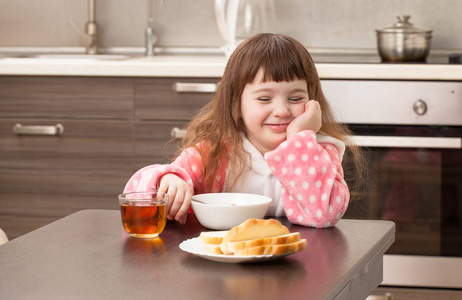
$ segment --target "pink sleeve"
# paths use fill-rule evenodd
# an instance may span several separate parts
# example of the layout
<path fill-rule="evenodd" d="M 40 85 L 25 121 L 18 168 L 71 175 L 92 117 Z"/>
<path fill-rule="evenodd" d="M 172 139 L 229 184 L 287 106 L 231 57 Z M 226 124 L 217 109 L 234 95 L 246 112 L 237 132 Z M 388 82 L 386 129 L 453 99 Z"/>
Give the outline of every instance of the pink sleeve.
<path fill-rule="evenodd" d="M 217 193 L 223 191 L 224 184 L 226 176 L 226 169 L 227 165 L 224 161 L 218 170 L 214 180 L 212 190 L 206 190 L 203 184 L 203 178 L 201 173 L 202 167 L 202 160 L 198 151 L 193 147 L 191 147 L 182 152 L 180 156 L 177 157 L 173 164 L 180 167 L 184 170 L 189 174 L 193 184 L 194 188 L 194 193 L 199 194 L 209 192 Z"/>
<path fill-rule="evenodd" d="M 141 191 L 149 191 L 158 187 L 160 179 L 167 173 L 174 173 L 188 183 L 194 189 L 194 193 L 197 194 L 206 192 L 203 187 L 201 173 L 202 161 L 197 150 L 193 148 L 189 148 L 181 153 L 172 164 L 158 165 L 152 165 L 142 168 L 133 175 L 125 186 L 124 192 Z M 226 174 L 226 167 L 225 165 L 218 169 L 212 192 L 221 192 L 223 188 Z"/>
<path fill-rule="evenodd" d="M 124 189 L 124 193 L 130 192 L 141 191 L 151 191 L 158 188 L 159 181 L 161 177 L 168 173 L 174 173 L 185 181 L 192 187 L 192 181 L 188 173 L 183 169 L 172 164 L 161 165 L 153 165 L 147 166 L 137 171 L 129 180 L 126 185 Z"/>
<path fill-rule="evenodd" d="M 292 223 L 319 228 L 331 227 L 335 225 L 345 212 L 349 202 L 349 189 L 343 178 L 343 170 L 341 164 L 341 156 L 335 145 L 326 143 L 318 144 L 316 134 L 310 130 L 306 130 L 299 133 L 284 142 L 274 150 L 266 153 L 265 158 L 272 171 L 281 183 L 282 187 L 282 199 L 286 215 Z"/>

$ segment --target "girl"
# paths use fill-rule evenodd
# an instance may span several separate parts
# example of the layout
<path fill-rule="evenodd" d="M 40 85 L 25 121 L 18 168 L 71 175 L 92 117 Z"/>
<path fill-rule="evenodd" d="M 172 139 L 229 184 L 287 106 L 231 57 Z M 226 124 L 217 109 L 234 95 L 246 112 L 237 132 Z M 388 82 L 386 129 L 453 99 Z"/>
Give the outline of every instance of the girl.
<path fill-rule="evenodd" d="M 286 216 L 292 223 L 320 228 L 334 226 L 343 215 L 348 205 L 350 197 L 349 190 L 344 178 L 342 163 L 348 131 L 345 127 L 336 123 L 321 89 L 320 82 L 314 63 L 304 46 L 292 38 L 277 34 L 258 34 L 240 44 L 230 57 L 215 97 L 189 124 L 181 152 L 172 164 L 147 166 L 135 173 L 126 185 L 124 192 L 158 189 L 159 194 L 169 193 L 168 218 L 178 220 L 182 225 L 186 222 L 192 195 L 210 192 L 239 192 L 266 195 L 273 199 L 266 216 Z M 353 148 L 353 154 L 359 157 L 358 149 Z"/>

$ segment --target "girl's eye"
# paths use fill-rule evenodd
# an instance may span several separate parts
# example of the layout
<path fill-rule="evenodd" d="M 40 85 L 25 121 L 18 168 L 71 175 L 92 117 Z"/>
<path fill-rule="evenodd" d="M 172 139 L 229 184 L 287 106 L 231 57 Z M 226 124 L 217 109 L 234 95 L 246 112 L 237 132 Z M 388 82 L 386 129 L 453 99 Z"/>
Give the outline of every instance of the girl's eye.
<path fill-rule="evenodd" d="M 261 101 L 265 101 L 263 102 L 269 101 L 272 99 L 268 97 L 259 97 L 258 100 Z"/>
<path fill-rule="evenodd" d="M 291 101 L 297 102 L 300 101 L 304 99 L 301 97 L 292 97 L 288 99 Z"/>

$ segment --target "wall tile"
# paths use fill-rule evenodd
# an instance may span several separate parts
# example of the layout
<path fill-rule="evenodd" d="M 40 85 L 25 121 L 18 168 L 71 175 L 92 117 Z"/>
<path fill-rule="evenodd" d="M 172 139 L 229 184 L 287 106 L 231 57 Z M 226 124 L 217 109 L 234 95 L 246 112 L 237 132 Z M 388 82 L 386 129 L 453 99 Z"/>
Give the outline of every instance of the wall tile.
<path fill-rule="evenodd" d="M 417 26 L 433 29 L 432 49 L 462 49 L 462 17 L 462 1 L 458 0 L 435 1 L 429 0 L 389 0 L 385 1 L 363 0 L 274 0 L 277 12 L 275 31 L 293 36 L 309 47 L 358 48 L 376 48 L 375 30 L 392 25 L 399 14 L 410 14 L 412 23 Z M 0 47 L 9 46 L 48 46 L 79 47 L 78 36 L 68 22 L 73 21 L 83 30 L 87 19 L 87 0 L 30 0 L 26 1 L 0 0 Z M 223 42 L 215 22 L 214 9 L 214 0 L 162 0 L 152 0 L 154 4 L 153 13 L 159 46 L 220 46 Z M 97 0 L 97 21 L 100 33 L 100 46 L 105 47 L 144 47 L 144 30 L 147 24 L 148 10 L 148 0 Z"/>

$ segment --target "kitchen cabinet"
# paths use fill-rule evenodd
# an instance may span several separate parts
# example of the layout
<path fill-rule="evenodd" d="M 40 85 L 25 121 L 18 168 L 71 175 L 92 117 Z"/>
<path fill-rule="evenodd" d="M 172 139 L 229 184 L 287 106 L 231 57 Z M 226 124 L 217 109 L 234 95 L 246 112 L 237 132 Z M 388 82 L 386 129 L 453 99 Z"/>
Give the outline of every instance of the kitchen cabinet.
<path fill-rule="evenodd" d="M 389 299 L 426 300 L 431 300 L 435 299 L 442 300 L 447 300 L 462 299 L 462 291 L 458 290 L 442 289 L 422 288 L 406 287 L 389 287 L 385 286 L 383 287 L 379 286 L 378 288 L 374 290 L 371 294 L 366 300 L 385 300 Z"/>
<path fill-rule="evenodd" d="M 173 141 L 170 133 L 173 127 L 184 127 L 192 116 L 211 99 L 213 92 L 178 92 L 171 88 L 178 82 L 204 83 L 218 81 L 183 78 L 137 78 L 10 76 L 2 76 L 0 80 L 0 227 L 12 239 L 79 210 L 88 209 L 118 209 L 117 195 L 121 193 L 129 177 L 138 169 L 149 164 L 169 162 L 176 151 L 177 141 Z M 36 129 L 48 131 L 37 135 Z"/>
<path fill-rule="evenodd" d="M 216 87 L 220 78 L 144 78 L 135 80 L 135 110 L 134 112 L 136 121 L 134 126 L 135 152 L 135 166 L 138 169 L 149 164 L 170 162 L 176 153 L 178 148 L 178 140 L 172 140 L 171 130 L 175 128 L 183 128 L 192 117 L 198 113 L 200 109 L 212 99 Z"/>

